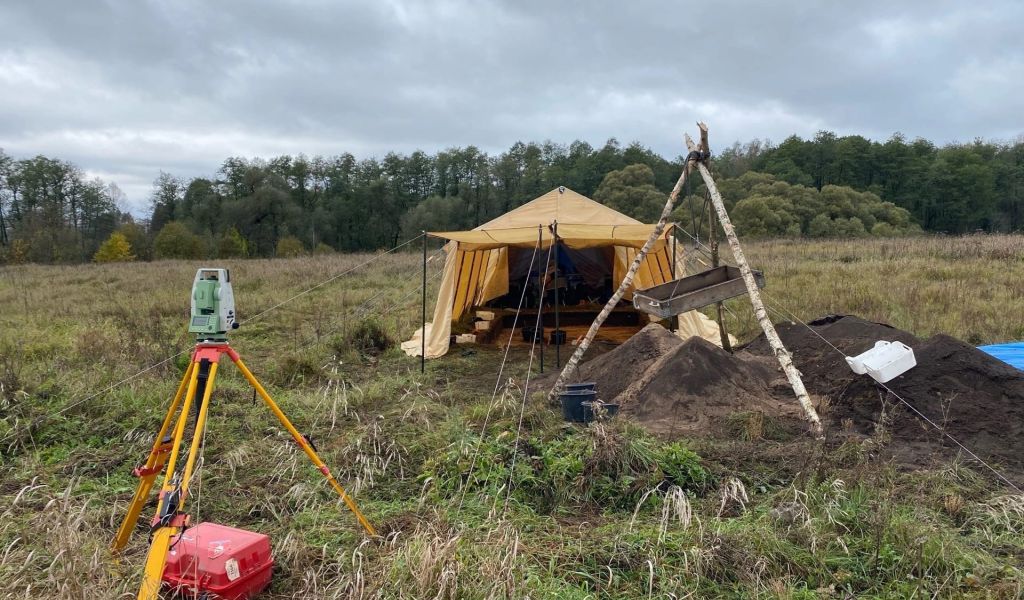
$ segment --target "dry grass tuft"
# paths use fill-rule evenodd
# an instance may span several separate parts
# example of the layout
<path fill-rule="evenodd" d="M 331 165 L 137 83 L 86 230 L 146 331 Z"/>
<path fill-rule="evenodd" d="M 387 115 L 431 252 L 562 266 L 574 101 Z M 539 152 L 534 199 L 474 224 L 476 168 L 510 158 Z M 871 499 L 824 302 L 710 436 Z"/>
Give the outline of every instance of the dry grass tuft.
<path fill-rule="evenodd" d="M 745 486 L 738 478 L 731 477 L 723 483 L 719 489 L 719 503 L 718 516 L 736 516 L 744 512 L 749 499 Z"/>

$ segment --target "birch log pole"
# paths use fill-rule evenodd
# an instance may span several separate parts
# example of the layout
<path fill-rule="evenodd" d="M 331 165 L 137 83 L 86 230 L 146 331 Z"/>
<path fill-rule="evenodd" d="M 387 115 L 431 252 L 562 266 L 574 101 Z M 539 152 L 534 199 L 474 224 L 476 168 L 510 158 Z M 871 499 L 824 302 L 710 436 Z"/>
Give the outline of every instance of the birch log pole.
<path fill-rule="evenodd" d="M 761 298 L 752 272 L 746 260 L 721 196 L 707 167 L 703 162 L 697 162 L 696 166 L 701 175 L 710 194 L 715 210 L 747 289 L 756 318 L 783 370 L 811 426 L 813 434 L 820 440 L 823 436 L 822 424 L 813 406 L 799 373 L 792 361 L 791 356 L 783 344 L 770 320 Z M 707 125 L 701 122 L 697 124 L 701 131 L 701 150 L 707 152 Z M 688 134 L 686 137 L 687 147 L 692 151 L 699 149 Z"/>
<path fill-rule="evenodd" d="M 638 252 L 626 273 L 616 292 L 608 301 L 591 325 L 588 331 L 559 375 L 548 396 L 548 402 L 557 403 L 557 399 L 571 373 L 577 368 L 580 361 L 592 342 L 598 330 L 624 295 L 626 291 L 632 284 L 634 278 L 646 255 L 654 245 L 665 229 L 668 220 L 679 194 L 685 183 L 694 162 L 688 159 L 681 174 L 667 199 L 659 220 L 647 240 Z"/>

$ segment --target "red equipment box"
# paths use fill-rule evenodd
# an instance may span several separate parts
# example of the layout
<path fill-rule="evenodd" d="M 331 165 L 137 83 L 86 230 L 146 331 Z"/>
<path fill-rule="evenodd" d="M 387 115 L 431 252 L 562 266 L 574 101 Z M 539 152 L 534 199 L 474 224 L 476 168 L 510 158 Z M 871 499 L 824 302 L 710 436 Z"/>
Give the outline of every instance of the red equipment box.
<path fill-rule="evenodd" d="M 273 566 L 269 536 L 212 523 L 202 523 L 187 530 L 172 540 L 172 546 L 167 558 L 163 578 L 164 582 L 178 595 L 205 597 L 227 600 L 249 600 L 270 584 Z"/>

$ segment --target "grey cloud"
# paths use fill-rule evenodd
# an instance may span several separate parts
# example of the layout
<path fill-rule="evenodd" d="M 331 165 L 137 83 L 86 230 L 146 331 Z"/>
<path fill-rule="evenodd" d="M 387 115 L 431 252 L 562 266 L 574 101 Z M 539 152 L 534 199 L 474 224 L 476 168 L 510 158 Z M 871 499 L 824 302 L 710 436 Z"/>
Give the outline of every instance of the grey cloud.
<path fill-rule="evenodd" d="M 656 3 L 652 2 L 416 2 L 403 0 L 348 2 L 86 2 L 52 0 L 3 4 L 0 17 L 0 147 L 17 156 L 41 153 L 66 158 L 121 185 L 136 211 L 145 204 L 149 185 L 161 169 L 183 176 L 211 175 L 225 156 L 352 152 L 360 156 L 471 144 L 496 153 L 518 140 L 638 140 L 671 157 L 682 152 L 681 135 L 698 119 L 708 120 L 718 145 L 755 138 L 779 140 L 792 133 L 807 136 L 822 128 L 883 138 L 897 131 L 942 142 L 983 137 L 1007 139 L 1024 132 L 1018 109 L 1024 88 L 1024 51 L 1018 29 L 1024 18 L 1021 2 L 775 2 Z"/>

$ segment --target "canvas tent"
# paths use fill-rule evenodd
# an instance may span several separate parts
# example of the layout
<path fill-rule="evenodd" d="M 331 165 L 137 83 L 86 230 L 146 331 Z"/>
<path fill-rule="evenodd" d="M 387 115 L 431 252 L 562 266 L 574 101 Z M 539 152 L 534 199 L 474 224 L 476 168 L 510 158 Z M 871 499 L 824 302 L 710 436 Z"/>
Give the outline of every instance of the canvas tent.
<path fill-rule="evenodd" d="M 520 278 L 540 240 L 539 264 L 555 238 L 551 225 L 557 222 L 557 231 L 560 247 L 580 265 L 590 265 L 593 271 L 604 270 L 617 285 L 655 226 L 642 223 L 564 187 L 559 187 L 470 231 L 430 232 L 430 236 L 450 240 L 445 247 L 447 255 L 432 322 L 426 325 L 426 357 L 435 358 L 448 353 L 452 324 L 472 309 L 509 293 L 510 279 Z M 682 274 L 681 252 L 675 256 L 666 231 L 645 258 L 633 282 L 641 289 L 672 280 L 673 260 Z M 679 316 L 681 336 L 697 335 L 716 343 L 720 342 L 717 324 L 696 311 Z M 418 330 L 410 340 L 402 344 L 403 351 L 412 356 L 420 356 L 422 330 Z"/>

